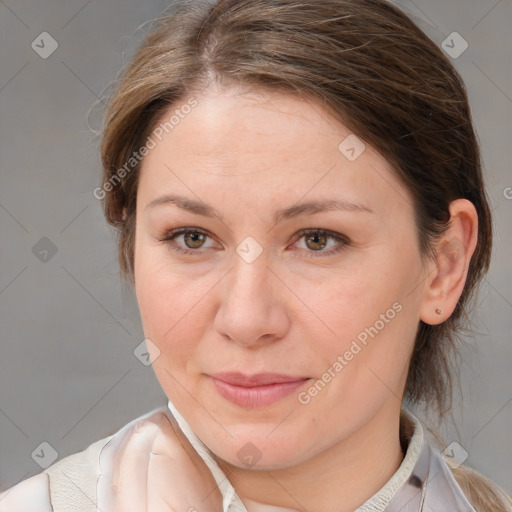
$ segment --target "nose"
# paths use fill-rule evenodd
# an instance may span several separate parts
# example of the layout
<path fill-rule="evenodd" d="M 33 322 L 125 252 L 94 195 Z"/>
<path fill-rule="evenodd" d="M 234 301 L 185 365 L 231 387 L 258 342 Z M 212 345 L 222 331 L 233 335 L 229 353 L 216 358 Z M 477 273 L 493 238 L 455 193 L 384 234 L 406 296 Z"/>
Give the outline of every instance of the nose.
<path fill-rule="evenodd" d="M 269 267 L 267 260 L 263 254 L 250 264 L 235 255 L 234 267 L 223 280 L 219 290 L 220 296 L 220 304 L 215 317 L 214 325 L 217 332 L 225 338 L 247 347 L 258 346 L 277 341 L 285 336 L 291 324 L 286 306 L 286 296 L 282 284 Z"/>

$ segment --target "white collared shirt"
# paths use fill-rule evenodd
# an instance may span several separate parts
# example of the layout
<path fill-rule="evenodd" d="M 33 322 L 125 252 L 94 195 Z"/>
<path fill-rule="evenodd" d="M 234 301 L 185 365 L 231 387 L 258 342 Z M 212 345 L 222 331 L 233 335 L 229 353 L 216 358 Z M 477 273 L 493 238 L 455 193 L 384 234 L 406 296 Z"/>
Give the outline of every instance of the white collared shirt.
<path fill-rule="evenodd" d="M 174 416 L 180 428 L 210 470 L 222 495 L 223 512 L 297 512 L 293 510 L 245 499 L 243 503 L 225 474 L 215 461 L 212 453 L 196 435 L 169 400 L 168 406 L 156 409 L 130 422 L 113 435 L 92 444 L 85 450 L 67 457 L 54 464 L 40 474 L 23 481 L 0 495 L 0 512 L 108 512 L 112 486 L 111 477 L 114 459 L 136 427 L 143 447 L 144 435 L 152 436 L 156 430 L 148 427 L 153 419 L 162 414 Z M 403 461 L 397 470 L 383 487 L 354 512 L 416 512 L 424 510 L 449 510 L 453 512 L 475 512 L 452 475 L 450 469 L 437 450 L 427 441 L 420 420 L 403 408 L 401 421 L 407 421 L 412 432 Z M 144 427 L 137 427 L 144 422 Z"/>

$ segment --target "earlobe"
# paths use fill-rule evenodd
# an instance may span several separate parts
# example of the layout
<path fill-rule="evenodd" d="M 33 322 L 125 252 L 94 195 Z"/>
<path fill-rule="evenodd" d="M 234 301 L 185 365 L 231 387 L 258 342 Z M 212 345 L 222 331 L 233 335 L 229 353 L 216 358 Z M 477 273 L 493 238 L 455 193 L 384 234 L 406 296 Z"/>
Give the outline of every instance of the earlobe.
<path fill-rule="evenodd" d="M 437 244 L 434 269 L 425 281 L 424 295 L 420 310 L 420 317 L 423 322 L 432 325 L 436 325 L 445 321 L 453 312 L 464 288 L 471 258 L 476 247 L 478 234 L 478 217 L 474 205 L 466 199 L 457 199 L 450 204 L 450 220 L 448 228 Z"/>

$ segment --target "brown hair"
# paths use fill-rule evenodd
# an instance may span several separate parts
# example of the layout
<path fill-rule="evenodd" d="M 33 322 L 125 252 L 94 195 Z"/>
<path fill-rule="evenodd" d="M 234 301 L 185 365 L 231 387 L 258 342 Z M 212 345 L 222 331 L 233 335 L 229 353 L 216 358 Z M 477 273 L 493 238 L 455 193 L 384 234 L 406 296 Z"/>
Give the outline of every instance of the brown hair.
<path fill-rule="evenodd" d="M 419 324 L 404 396 L 413 403 L 436 408 L 440 417 L 451 408 L 452 386 L 452 360 L 466 315 L 465 311 L 476 287 L 489 267 L 492 239 L 491 216 L 483 183 L 479 148 L 472 123 L 466 90 L 461 78 L 442 51 L 401 11 L 384 0 L 219 0 L 214 3 L 204 0 L 180 3 L 174 12 L 157 20 L 122 75 L 106 112 L 101 152 L 104 171 L 100 195 L 107 220 L 119 232 L 119 259 L 123 275 L 133 281 L 135 218 L 139 161 L 130 159 L 141 150 L 164 112 L 198 92 L 212 86 L 249 88 L 278 91 L 315 101 L 376 149 L 389 161 L 414 198 L 419 247 L 424 258 L 433 256 L 434 244 L 448 226 L 450 201 L 465 197 L 473 203 L 478 214 L 478 244 L 471 260 L 465 288 L 451 317 L 440 325 Z"/>

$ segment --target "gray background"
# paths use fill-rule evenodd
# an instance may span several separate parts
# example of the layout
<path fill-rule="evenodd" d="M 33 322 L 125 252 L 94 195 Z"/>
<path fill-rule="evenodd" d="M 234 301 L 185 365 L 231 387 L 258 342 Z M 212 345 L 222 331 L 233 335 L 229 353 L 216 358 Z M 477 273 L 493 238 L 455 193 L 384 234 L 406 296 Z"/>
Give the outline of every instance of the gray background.
<path fill-rule="evenodd" d="M 87 113 L 95 101 L 103 95 L 144 34 L 142 24 L 158 16 L 170 2 L 161 0 L 67 0 L 9 0 L 0 3 L 0 223 L 2 235 L 0 245 L 0 491 L 42 470 L 31 453 L 43 442 L 48 442 L 61 457 L 84 449 L 87 445 L 114 432 L 130 420 L 167 402 L 152 372 L 132 353 L 144 338 L 133 292 L 121 288 L 114 239 L 91 192 L 99 183 L 98 140 L 87 126 Z M 512 310 L 511 233 L 512 211 L 511 134 L 512 119 L 511 50 L 512 3 L 508 0 L 404 0 L 401 4 L 439 45 L 454 30 L 470 44 L 467 50 L 453 61 L 465 79 L 481 144 L 490 199 L 495 217 L 495 248 L 491 271 L 482 285 L 474 315 L 476 335 L 466 337 L 461 375 L 464 400 L 455 398 L 455 420 L 459 427 L 458 433 L 448 424 L 442 431 L 448 444 L 456 439 L 469 454 L 468 462 L 512 493 L 512 443 L 510 433 L 512 422 L 512 383 L 510 378 Z M 30 45 L 43 32 L 48 32 L 60 45 L 52 55 L 43 60 Z M 99 116 L 91 115 L 90 124 L 99 129 Z M 40 247 L 51 248 L 45 259 Z M 47 458 L 52 451 L 42 446 Z"/>

